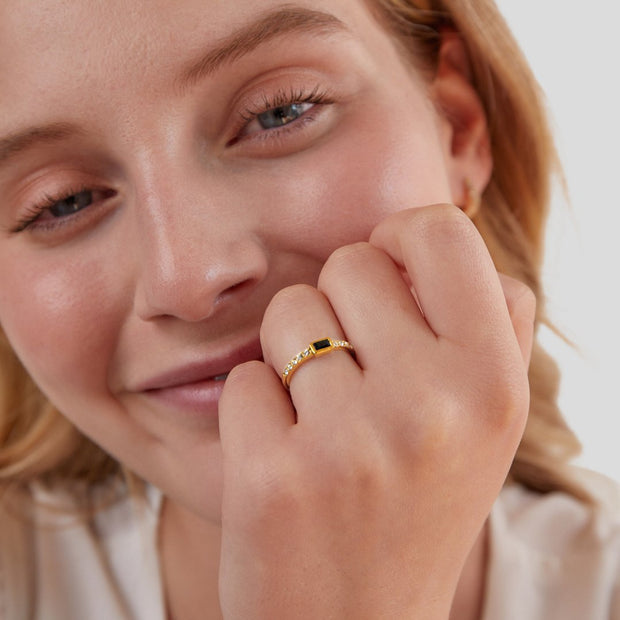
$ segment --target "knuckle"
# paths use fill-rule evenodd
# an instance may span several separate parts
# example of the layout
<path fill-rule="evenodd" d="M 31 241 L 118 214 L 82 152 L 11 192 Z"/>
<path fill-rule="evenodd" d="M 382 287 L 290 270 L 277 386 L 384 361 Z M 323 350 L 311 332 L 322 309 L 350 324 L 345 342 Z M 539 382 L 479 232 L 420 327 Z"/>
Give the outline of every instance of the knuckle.
<path fill-rule="evenodd" d="M 241 387 L 247 383 L 256 376 L 256 374 L 262 370 L 264 363 L 257 360 L 251 360 L 238 365 L 232 368 L 226 379 L 226 385 L 229 389 Z"/>
<path fill-rule="evenodd" d="M 366 242 L 359 242 L 343 246 L 338 248 L 329 256 L 324 265 L 319 280 L 319 285 L 327 278 L 340 277 L 358 269 L 360 265 L 364 265 L 373 253 L 379 251 Z"/>
<path fill-rule="evenodd" d="M 521 426 L 525 421 L 529 408 L 529 384 L 525 372 L 504 372 L 501 380 L 497 380 L 487 387 L 484 399 L 484 410 L 488 413 L 484 421 L 490 425 L 490 429 L 498 433 L 510 432 L 511 430 Z"/>
<path fill-rule="evenodd" d="M 470 219 L 459 208 L 452 205 L 440 205 L 424 209 L 416 223 L 415 230 L 423 239 L 434 244 L 442 243 L 459 244 L 470 243 L 472 239 L 479 237 L 479 233 Z"/>
<path fill-rule="evenodd" d="M 301 311 L 308 306 L 309 300 L 315 296 L 317 292 L 315 288 L 306 284 L 296 284 L 282 289 L 277 292 L 271 300 L 264 313 L 262 330 L 269 329 L 270 326 L 276 326 L 281 325 L 283 321 L 287 321 L 291 314 L 295 315 L 296 313 Z"/>
<path fill-rule="evenodd" d="M 413 458 L 413 454 L 417 463 L 432 463 L 439 457 L 454 450 L 454 446 L 458 444 L 458 436 L 461 431 L 464 412 L 463 403 L 445 393 L 440 397 L 427 397 L 420 400 L 416 406 L 409 409 L 409 417 L 413 420 L 405 426 L 401 427 L 397 440 L 403 448 L 402 453 L 407 458 Z"/>
<path fill-rule="evenodd" d="M 255 386 L 263 382 L 265 371 L 265 363 L 255 360 L 246 362 L 235 367 L 230 371 L 224 383 L 218 407 L 220 424 L 220 432 L 226 435 L 231 420 L 236 418 L 238 414 L 234 413 L 244 406 L 242 404 L 244 401 L 243 395 L 249 390 L 255 389 Z M 231 418 L 231 411 L 233 414 Z"/>
<path fill-rule="evenodd" d="M 312 459 L 311 485 L 313 489 L 313 494 L 325 499 L 336 501 L 341 497 L 344 491 L 356 497 L 373 497 L 382 486 L 384 481 L 385 457 L 384 451 L 379 449 L 380 442 L 349 429 L 349 436 L 352 432 L 354 437 L 347 436 L 340 441 L 334 438 L 328 447 L 324 447 L 317 449 Z"/>

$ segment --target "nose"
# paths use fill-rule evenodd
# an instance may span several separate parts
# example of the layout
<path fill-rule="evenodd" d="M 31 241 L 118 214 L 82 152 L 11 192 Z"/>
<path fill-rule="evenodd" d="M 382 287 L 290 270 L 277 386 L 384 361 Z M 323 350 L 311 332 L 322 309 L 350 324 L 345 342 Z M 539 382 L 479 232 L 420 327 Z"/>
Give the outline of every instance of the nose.
<path fill-rule="evenodd" d="M 244 205 L 234 191 L 219 190 L 209 191 L 204 182 L 199 190 L 191 191 L 187 179 L 172 178 L 169 174 L 159 187 L 153 186 L 136 199 L 139 204 L 134 211 L 137 226 L 139 274 L 135 289 L 135 311 L 142 320 L 150 321 L 162 317 L 174 317 L 191 323 L 204 320 L 232 304 L 241 303 L 266 276 L 268 265 L 266 252 L 257 235 L 251 209 Z"/>

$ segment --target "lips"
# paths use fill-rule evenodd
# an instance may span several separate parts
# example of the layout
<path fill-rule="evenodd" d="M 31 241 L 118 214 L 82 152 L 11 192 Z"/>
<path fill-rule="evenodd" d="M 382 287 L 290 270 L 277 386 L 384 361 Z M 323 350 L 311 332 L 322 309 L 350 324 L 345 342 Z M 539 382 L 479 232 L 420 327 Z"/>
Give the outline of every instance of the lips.
<path fill-rule="evenodd" d="M 259 341 L 257 340 L 225 353 L 216 357 L 209 358 L 178 365 L 156 375 L 137 385 L 133 391 L 142 392 L 179 387 L 207 381 L 223 382 L 233 368 L 246 361 L 262 359 L 262 351 Z"/>
<path fill-rule="evenodd" d="M 133 391 L 143 394 L 151 401 L 176 413 L 186 412 L 193 415 L 210 416 L 217 416 L 217 407 L 227 375 L 235 366 L 248 361 L 262 359 L 262 350 L 257 340 L 213 357 L 196 360 L 174 366 L 138 384 Z"/>

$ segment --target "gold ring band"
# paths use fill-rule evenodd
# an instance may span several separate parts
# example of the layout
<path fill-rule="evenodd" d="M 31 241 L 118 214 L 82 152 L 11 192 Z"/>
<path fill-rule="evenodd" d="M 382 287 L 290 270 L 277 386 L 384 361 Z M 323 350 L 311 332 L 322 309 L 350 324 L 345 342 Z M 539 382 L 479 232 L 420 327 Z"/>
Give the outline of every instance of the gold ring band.
<path fill-rule="evenodd" d="M 309 360 L 338 349 L 347 350 L 354 355 L 354 348 L 347 340 L 334 340 L 330 338 L 324 338 L 313 342 L 305 349 L 292 358 L 281 374 L 282 383 L 286 389 L 290 389 L 290 385 L 291 379 L 295 371 L 302 365 Z"/>

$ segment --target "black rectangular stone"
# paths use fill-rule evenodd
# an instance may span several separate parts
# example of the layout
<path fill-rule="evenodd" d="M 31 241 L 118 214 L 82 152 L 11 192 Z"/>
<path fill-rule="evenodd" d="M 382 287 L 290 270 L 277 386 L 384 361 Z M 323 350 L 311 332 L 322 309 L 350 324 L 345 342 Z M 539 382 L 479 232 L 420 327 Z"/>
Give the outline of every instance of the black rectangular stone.
<path fill-rule="evenodd" d="M 319 350 L 329 348 L 331 345 L 329 339 L 323 339 L 312 343 L 313 348 L 318 352 Z"/>

